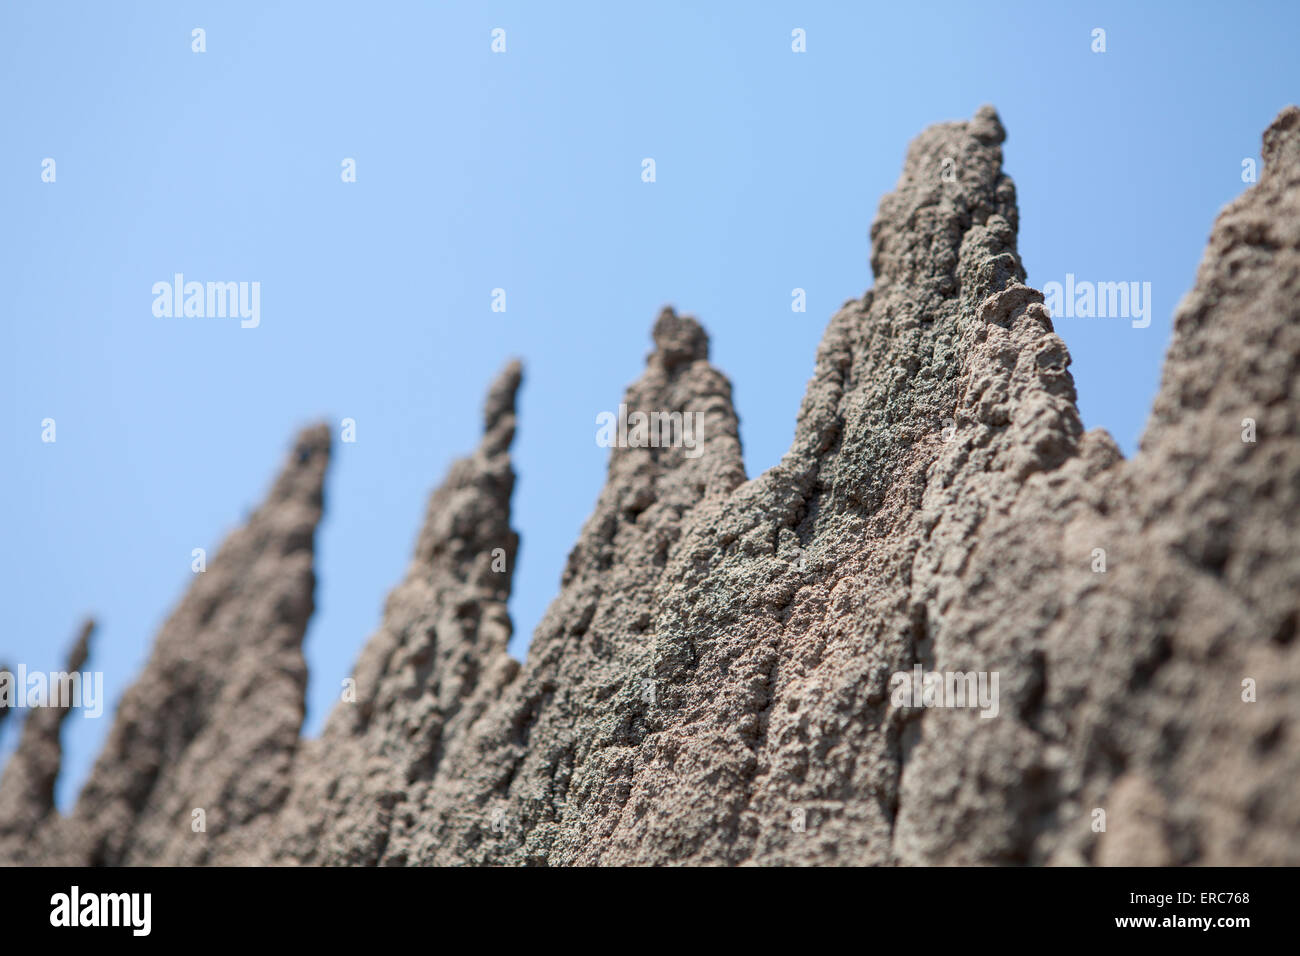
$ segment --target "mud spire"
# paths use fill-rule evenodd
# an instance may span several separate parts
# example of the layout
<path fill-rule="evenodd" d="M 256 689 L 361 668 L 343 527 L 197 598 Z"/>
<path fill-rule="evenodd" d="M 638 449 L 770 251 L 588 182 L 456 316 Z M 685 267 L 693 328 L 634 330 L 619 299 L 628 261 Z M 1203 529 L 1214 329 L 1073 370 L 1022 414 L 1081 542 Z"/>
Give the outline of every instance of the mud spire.
<path fill-rule="evenodd" d="M 63 671 L 49 687 L 49 699 L 28 711 L 17 748 L 0 777 L 0 859 L 7 863 L 42 862 L 47 851 L 42 841 L 49 821 L 55 817 L 55 787 L 62 760 L 61 730 L 65 719 L 75 706 L 80 704 L 86 691 L 81 671 L 88 658 L 90 639 L 95 629 L 95 621 L 84 621 L 69 653 Z"/>
<path fill-rule="evenodd" d="M 303 717 L 306 673 L 301 644 L 314 604 L 313 542 L 323 505 L 323 485 L 331 443 L 327 427 L 320 424 L 300 432 L 265 501 L 242 526 L 228 536 L 165 623 L 141 675 L 124 695 L 106 742 L 65 828 L 64 846 L 70 859 L 103 864 L 193 863 L 207 861 L 216 845 L 245 846 L 244 825 L 276 809 L 289 790 L 289 772 Z"/>
<path fill-rule="evenodd" d="M 484 406 L 484 434 L 475 453 L 454 463 L 443 483 L 431 494 L 406 579 L 390 593 L 379 630 L 369 639 L 354 670 L 355 694 L 336 705 L 319 740 L 306 746 L 296 768 L 295 790 L 276 832 L 274 858 L 306 862 L 365 864 L 406 862 L 389 837 L 413 813 L 450 746 L 514 678 L 519 664 L 506 652 L 512 628 L 507 609 L 519 541 L 509 522 L 515 476 L 509 453 L 515 429 L 515 398 L 523 375 L 519 362 L 510 362 L 490 386 Z"/>

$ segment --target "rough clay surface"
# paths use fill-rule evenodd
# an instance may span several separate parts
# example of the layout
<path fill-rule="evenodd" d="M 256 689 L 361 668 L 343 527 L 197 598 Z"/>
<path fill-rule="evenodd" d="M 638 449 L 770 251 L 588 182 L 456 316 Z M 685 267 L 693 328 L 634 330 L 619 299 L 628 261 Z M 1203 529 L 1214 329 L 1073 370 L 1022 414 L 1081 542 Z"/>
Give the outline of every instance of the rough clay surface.
<path fill-rule="evenodd" d="M 1125 462 L 1107 433 L 1081 429 L 1067 351 L 1018 258 L 1015 186 L 1001 170 L 1002 124 L 987 106 L 970 121 L 933 126 L 917 139 L 871 230 L 875 288 L 836 313 L 823 337 L 789 452 L 775 469 L 746 481 L 729 381 L 709 364 L 707 336 L 693 319 L 662 312 L 645 372 L 623 398 L 629 410 L 702 412 L 702 454 L 675 447 L 613 448 L 607 481 L 521 667 L 505 653 L 511 627 L 506 608 L 518 540 L 509 525 L 517 364 L 490 388 L 482 442 L 432 496 L 411 564 L 355 667 L 356 700 L 339 703 L 319 741 L 299 740 L 305 674 L 300 642 L 313 606 L 312 542 L 329 442 L 324 428 L 305 432 L 266 504 L 229 539 L 165 626 L 145 671 L 120 705 L 109 741 L 69 819 L 52 810 L 61 713 L 35 711 L 0 784 L 0 862 L 357 864 L 1300 864 L 1300 653 L 1295 642 L 1300 596 L 1300 109 L 1285 109 L 1265 134 L 1263 177 L 1218 217 L 1195 286 L 1179 307 L 1160 391 L 1137 458 Z M 999 673 L 998 712 L 894 705 L 890 675 L 919 666 L 925 671 Z M 206 833 L 191 830 L 194 807 L 206 808 Z M 956 158 L 956 182 L 941 175 L 946 157 Z"/>

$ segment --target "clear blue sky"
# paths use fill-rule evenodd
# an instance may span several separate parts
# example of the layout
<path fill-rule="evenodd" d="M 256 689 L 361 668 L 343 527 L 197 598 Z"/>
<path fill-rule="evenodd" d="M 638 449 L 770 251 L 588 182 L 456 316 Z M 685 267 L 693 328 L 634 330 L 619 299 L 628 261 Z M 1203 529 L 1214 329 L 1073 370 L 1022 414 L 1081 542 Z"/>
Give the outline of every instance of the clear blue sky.
<path fill-rule="evenodd" d="M 907 142 L 930 122 L 969 117 L 982 102 L 996 104 L 1009 133 L 1005 166 L 1019 186 L 1022 252 L 1032 285 L 1078 278 L 1152 282 L 1155 318 L 1145 330 L 1121 320 L 1061 320 L 1087 426 L 1106 426 L 1131 455 L 1156 388 L 1173 307 L 1190 285 L 1215 213 L 1244 188 L 1240 170 L 1278 109 L 1300 99 L 1300 4 L 651 3 L 64 3 L 24 0 L 0 9 L 0 184 L 2 521 L 0 661 L 57 668 L 83 614 L 102 621 L 91 659 L 115 702 L 142 664 L 154 633 L 191 581 L 191 549 L 216 545 L 262 497 L 296 428 L 315 420 L 356 419 L 358 442 L 337 446 L 318 543 L 318 611 L 305 640 L 311 675 L 306 731 L 314 734 L 408 561 L 427 495 L 453 459 L 476 444 L 482 391 L 508 356 L 525 360 L 513 522 L 523 538 L 512 608 L 521 655 L 603 479 L 608 451 L 594 444 L 595 419 L 641 371 L 652 320 L 665 302 L 698 316 L 712 335 L 714 361 L 733 379 L 750 475 L 773 465 L 786 448 L 820 335 L 833 310 L 871 285 L 868 232 L 879 198 L 896 183 Z M 261 282 L 261 327 L 242 330 L 234 320 L 154 318 L 151 286 L 179 271 L 192 279 Z M 110 723 L 71 718 L 59 802 L 71 802 Z M 808 312 L 791 313 L 792 288 L 807 289 Z M 57 443 L 40 442 L 43 418 L 57 420 Z M 340 181 L 343 158 L 356 158 L 358 182 Z M 641 182 L 642 158 L 656 159 L 657 183 Z M 192 28 L 205 28 L 207 53 L 191 52 Z M 807 31 L 807 53 L 791 53 L 793 28 Z M 492 54 L 490 32 L 506 29 L 506 53 Z M 1094 27 L 1107 30 L 1105 54 L 1090 51 Z M 507 312 L 489 309 L 495 287 L 507 289 Z M 56 182 L 40 181 L 44 158 L 56 160 Z"/>

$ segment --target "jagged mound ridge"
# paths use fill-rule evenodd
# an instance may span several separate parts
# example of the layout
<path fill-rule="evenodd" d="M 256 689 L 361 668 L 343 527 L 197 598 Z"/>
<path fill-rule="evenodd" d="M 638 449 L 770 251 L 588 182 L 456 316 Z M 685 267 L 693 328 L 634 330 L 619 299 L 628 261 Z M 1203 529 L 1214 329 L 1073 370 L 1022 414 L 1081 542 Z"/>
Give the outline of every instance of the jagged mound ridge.
<path fill-rule="evenodd" d="M 69 818 L 52 809 L 61 711 L 34 713 L 0 784 L 0 861 L 50 863 L 567 864 L 1300 863 L 1300 652 L 1294 642 L 1300 593 L 1300 109 L 1285 109 L 1265 134 L 1262 179 L 1219 215 L 1193 290 L 1179 307 L 1162 384 L 1138 456 L 1125 462 L 1108 434 L 1081 428 L 1066 348 L 1018 259 L 1015 185 L 1002 171 L 1003 126 L 987 106 L 970 121 L 937 125 L 918 137 L 871 230 L 874 288 L 830 319 L 787 454 L 776 468 L 746 480 L 728 379 L 708 362 L 708 338 L 695 320 L 664 310 L 644 372 L 622 399 L 629 410 L 698 416 L 698 450 L 667 442 L 613 448 L 606 482 L 522 667 L 508 656 L 510 579 L 518 540 L 509 523 L 518 365 L 507 366 L 487 395 L 483 440 L 432 495 L 411 563 L 355 667 L 356 700 L 338 704 L 319 741 L 299 739 L 306 676 L 300 644 L 313 604 L 312 546 L 330 440 L 322 427 L 302 434 L 264 506 L 229 539 L 165 625 L 142 675 L 120 705 L 108 743 Z M 996 712 L 897 697 L 897 675 L 997 674 Z M 195 807 L 206 810 L 206 831 L 191 827 Z M 84 660 L 88 628 L 72 656 Z"/>

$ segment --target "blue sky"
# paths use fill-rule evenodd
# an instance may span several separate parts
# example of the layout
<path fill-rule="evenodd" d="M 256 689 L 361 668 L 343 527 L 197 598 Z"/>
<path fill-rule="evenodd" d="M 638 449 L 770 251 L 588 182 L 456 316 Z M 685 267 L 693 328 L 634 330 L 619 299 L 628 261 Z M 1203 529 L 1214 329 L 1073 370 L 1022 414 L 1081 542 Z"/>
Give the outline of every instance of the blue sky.
<path fill-rule="evenodd" d="M 1062 319 L 1086 425 L 1107 427 L 1131 455 L 1155 393 L 1174 306 L 1190 285 L 1215 213 L 1243 190 L 1242 159 L 1258 157 L 1261 132 L 1282 106 L 1300 99 L 1300 5 L 1191 3 L 987 4 L 769 3 L 65 3 L 21 1 L 0 8 L 0 230 L 1 494 L 1 662 L 57 668 L 83 614 L 100 618 L 92 660 L 114 702 L 142 666 L 154 633 L 191 581 L 191 549 L 214 548 L 262 497 L 296 428 L 316 420 L 356 419 L 357 443 L 336 446 L 318 545 L 318 610 L 305 639 L 311 675 L 306 732 L 315 733 L 408 561 L 427 496 L 453 459 L 476 444 L 483 390 L 509 356 L 525 360 L 513 522 L 523 538 L 512 608 L 521 655 L 603 480 L 608 451 L 594 444 L 595 419 L 641 371 L 654 315 L 666 302 L 700 318 L 713 338 L 713 359 L 733 380 L 750 476 L 776 463 L 787 446 L 821 331 L 837 306 L 871 286 L 868 232 L 879 198 L 896 183 L 907 142 L 931 122 L 969 117 L 982 102 L 996 104 L 1009 134 L 1004 157 L 1020 193 L 1022 255 L 1032 284 L 1079 279 L 1151 282 L 1154 319 L 1144 330 L 1118 319 Z M 155 318 L 151 286 L 179 271 L 191 279 L 261 282 L 261 326 L 242 330 L 237 320 Z M 72 801 L 110 722 L 70 718 L 59 802 Z M 57 443 L 41 443 L 41 419 L 57 420 Z M 807 290 L 807 313 L 790 311 L 792 288 Z M 806 30 L 807 53 L 791 52 L 792 29 Z M 492 289 L 506 289 L 507 312 L 491 311 Z M 356 159 L 357 182 L 341 182 L 343 159 Z M 656 159 L 656 183 L 641 182 L 644 157 Z M 506 30 L 506 52 L 490 51 L 492 29 Z M 206 30 L 206 53 L 191 52 L 193 28 Z M 43 159 L 55 159 L 56 182 L 41 182 Z M 1106 30 L 1106 53 L 1091 52 L 1096 27 Z"/>

